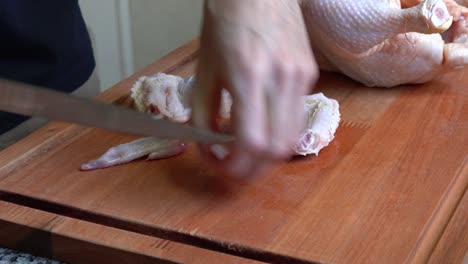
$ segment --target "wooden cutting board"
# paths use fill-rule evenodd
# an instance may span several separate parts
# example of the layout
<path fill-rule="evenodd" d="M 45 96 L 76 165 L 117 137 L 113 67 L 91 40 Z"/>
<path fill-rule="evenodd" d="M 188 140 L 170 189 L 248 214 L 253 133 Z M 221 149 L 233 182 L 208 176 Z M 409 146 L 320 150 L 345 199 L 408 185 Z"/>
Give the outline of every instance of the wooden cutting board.
<path fill-rule="evenodd" d="M 459 205 L 450 220 L 444 232 L 438 242 L 436 247 L 431 254 L 429 263 L 433 264 L 442 263 L 461 263 L 465 264 L 468 263 L 468 194 L 465 190 L 465 194 Z"/>
<path fill-rule="evenodd" d="M 461 70 L 444 76 L 428 84 L 387 89 L 367 88 L 338 74 L 323 73 L 315 92 L 321 91 L 327 96 L 339 100 L 342 120 L 334 141 L 316 157 L 297 158 L 279 165 L 268 175 L 248 183 L 226 180 L 204 167 L 194 146 L 180 157 L 159 161 L 139 161 L 99 171 L 80 172 L 79 165 L 99 156 L 112 146 L 130 141 L 135 138 L 116 133 L 64 123 L 54 122 L 0 154 L 0 200 L 41 210 L 59 217 L 65 217 L 89 224 L 85 229 L 89 232 L 98 226 L 167 240 L 260 261 L 310 263 L 316 262 L 335 263 L 422 263 L 428 261 L 435 249 L 444 251 L 440 243 L 446 229 L 468 186 L 468 70 Z M 129 104 L 129 90 L 139 76 L 163 72 L 184 76 L 193 74 L 199 42 L 192 41 L 166 57 L 118 84 L 100 96 L 100 100 L 120 104 Z M 468 242 L 462 237 L 458 252 L 466 252 Z M 466 225 L 459 224 L 455 227 L 458 233 L 467 234 Z"/>
<path fill-rule="evenodd" d="M 37 255 L 70 263 L 94 263 L 105 264 L 126 263 L 131 264 L 136 263 L 140 264 L 161 263 L 194 263 L 199 264 L 212 263 L 214 259 L 216 263 L 234 263 L 238 264 L 251 263 L 260 263 L 243 258 L 203 249 L 154 237 L 144 235 L 80 220 L 0 201 L 0 242 L 2 246 Z"/>

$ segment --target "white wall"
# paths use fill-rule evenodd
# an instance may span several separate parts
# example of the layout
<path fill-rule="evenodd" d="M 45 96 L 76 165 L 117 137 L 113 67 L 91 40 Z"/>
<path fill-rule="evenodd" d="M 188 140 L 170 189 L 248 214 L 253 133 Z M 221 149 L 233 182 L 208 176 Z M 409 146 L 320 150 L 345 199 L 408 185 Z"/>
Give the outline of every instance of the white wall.
<path fill-rule="evenodd" d="M 117 0 L 101 0 L 97 1 L 91 0 L 80 0 L 80 6 L 89 30 L 93 44 L 97 65 L 97 69 L 100 81 L 101 90 L 109 87 L 119 81 L 122 77 L 122 72 L 120 54 L 121 54 L 119 33 L 120 31 L 117 13 Z"/>
<path fill-rule="evenodd" d="M 201 22 L 203 0 L 130 0 L 130 8 L 134 53 L 134 64 L 136 69 L 140 69 L 185 43 L 199 34 L 199 29 Z"/>
<path fill-rule="evenodd" d="M 140 69 L 160 58 L 199 34 L 201 20 L 203 0 L 81 0 L 80 5 L 92 38 L 100 81 L 101 90 L 105 90 L 114 84 L 127 77 L 135 71 Z"/>

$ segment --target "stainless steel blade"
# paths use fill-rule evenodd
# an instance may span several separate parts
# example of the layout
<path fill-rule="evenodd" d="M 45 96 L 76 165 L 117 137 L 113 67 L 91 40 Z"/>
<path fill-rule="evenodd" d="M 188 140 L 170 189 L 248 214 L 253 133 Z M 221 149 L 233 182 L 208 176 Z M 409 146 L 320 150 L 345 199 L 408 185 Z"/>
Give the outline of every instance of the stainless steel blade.
<path fill-rule="evenodd" d="M 139 112 L 123 107 L 78 97 L 35 86 L 8 80 L 0 79 L 0 110 L 30 116 L 41 117 L 50 120 L 57 120 L 131 134 L 154 137 L 208 143 L 224 143 L 233 140 L 231 136 L 176 123 L 162 119 L 156 119 L 151 115 Z"/>

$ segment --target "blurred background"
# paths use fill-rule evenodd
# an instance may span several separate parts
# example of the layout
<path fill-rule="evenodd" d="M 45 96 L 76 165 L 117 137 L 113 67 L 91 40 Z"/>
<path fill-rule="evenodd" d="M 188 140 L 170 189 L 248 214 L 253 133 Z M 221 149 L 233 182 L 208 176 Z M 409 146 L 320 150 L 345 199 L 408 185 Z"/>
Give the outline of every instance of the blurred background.
<path fill-rule="evenodd" d="M 93 42 L 98 74 L 100 81 L 100 90 L 103 91 L 140 69 L 160 58 L 195 37 L 199 35 L 202 13 L 203 0 L 90 0 L 79 0 L 80 5 Z"/>

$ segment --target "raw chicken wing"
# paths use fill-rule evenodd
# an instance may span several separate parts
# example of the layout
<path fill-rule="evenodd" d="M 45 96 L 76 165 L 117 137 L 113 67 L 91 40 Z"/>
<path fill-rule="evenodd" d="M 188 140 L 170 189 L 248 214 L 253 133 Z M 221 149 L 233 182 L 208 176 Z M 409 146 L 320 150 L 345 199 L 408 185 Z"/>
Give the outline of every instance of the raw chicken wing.
<path fill-rule="evenodd" d="M 190 93 L 194 92 L 194 77 L 183 79 L 176 76 L 159 73 L 154 76 L 140 78 L 132 89 L 132 95 L 136 108 L 140 111 L 152 113 L 176 122 L 188 122 L 191 111 L 186 101 Z M 303 97 L 306 122 L 306 126 L 293 150 L 296 155 L 318 154 L 320 150 L 327 146 L 333 139 L 340 120 L 339 106 L 337 101 L 327 98 L 321 93 Z M 185 148 L 184 144 L 180 142 L 153 138 L 145 138 L 111 148 L 102 156 L 98 159 L 82 165 L 81 170 L 91 170 L 109 167 L 125 163 L 149 155 L 149 159 L 167 158 L 182 153 Z M 223 119 L 229 119 L 232 103 L 232 99 L 229 93 L 223 89 L 219 115 Z M 221 159 L 227 155 L 222 146 L 213 145 L 212 151 L 215 156 Z"/>

